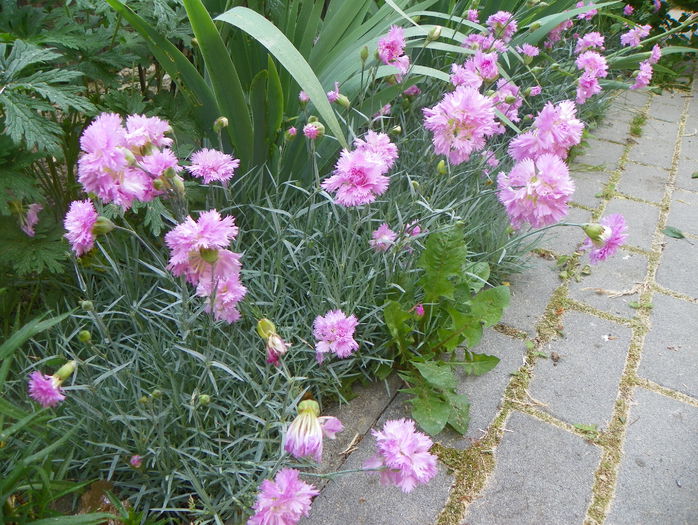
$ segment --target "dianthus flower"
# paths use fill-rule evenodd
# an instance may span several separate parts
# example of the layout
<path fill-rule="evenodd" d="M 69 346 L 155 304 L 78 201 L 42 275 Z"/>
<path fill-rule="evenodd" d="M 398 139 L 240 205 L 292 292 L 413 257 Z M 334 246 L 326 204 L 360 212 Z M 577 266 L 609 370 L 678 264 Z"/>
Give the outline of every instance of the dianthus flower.
<path fill-rule="evenodd" d="M 339 89 L 339 82 L 335 82 L 334 85 L 334 90 L 327 92 L 327 97 L 329 102 L 332 103 L 336 102 L 339 97 L 340 94 Z"/>
<path fill-rule="evenodd" d="M 542 87 L 538 85 L 529 88 L 528 92 L 528 96 L 537 96 L 541 94 L 542 92 Z"/>
<path fill-rule="evenodd" d="M 419 303 L 414 306 L 412 310 L 413 310 L 416 316 L 422 318 L 425 314 L 425 310 L 423 304 Z"/>
<path fill-rule="evenodd" d="M 655 13 L 659 11 L 661 7 L 661 0 L 653 0 L 654 11 Z"/>
<path fill-rule="evenodd" d="M 305 91 L 301 90 L 299 93 L 298 97 L 299 101 L 301 104 L 305 104 L 310 101 L 310 98 Z"/>
<path fill-rule="evenodd" d="M 517 31 L 517 24 L 512 13 L 505 11 L 499 11 L 487 18 L 486 23 L 490 30 L 492 36 L 496 38 L 501 38 L 505 43 L 510 41 L 512 37 Z"/>
<path fill-rule="evenodd" d="M 43 206 L 38 203 L 33 203 L 28 206 L 26 214 L 20 220 L 20 228 L 27 236 L 31 237 L 35 237 L 35 226 L 39 221 L 38 214 L 43 210 Z"/>
<path fill-rule="evenodd" d="M 480 88 L 483 82 L 482 77 L 477 72 L 467 68 L 463 65 L 453 63 L 451 66 L 451 70 L 450 81 L 453 86 L 463 86 L 478 89 Z"/>
<path fill-rule="evenodd" d="M 627 46 L 635 47 L 639 46 L 641 40 L 649 35 L 651 29 L 651 25 L 644 25 L 640 26 L 637 26 L 620 36 L 621 44 Z"/>
<path fill-rule="evenodd" d="M 232 178 L 235 170 L 239 167 L 240 161 L 225 153 L 212 149 L 203 148 L 192 155 L 191 164 L 187 169 L 191 174 L 197 177 L 202 178 L 204 183 L 208 184 L 214 181 L 226 182 Z"/>
<path fill-rule="evenodd" d="M 651 52 L 649 59 L 648 57 L 648 62 L 652 65 L 658 63 L 661 57 L 662 53 L 661 49 L 659 45 L 655 44 L 652 49 Z"/>
<path fill-rule="evenodd" d="M 576 96 L 576 102 L 579 104 L 583 104 L 587 99 L 596 94 L 600 93 L 602 89 L 597 78 L 594 74 L 585 71 L 578 80 Z"/>
<path fill-rule="evenodd" d="M 539 55 L 540 49 L 536 46 L 526 43 L 523 44 L 523 45 L 515 47 L 516 51 L 526 56 L 530 57 L 534 57 Z"/>
<path fill-rule="evenodd" d="M 254 514 L 247 520 L 247 525 L 296 525 L 303 516 L 309 516 L 312 499 L 320 493 L 314 486 L 299 479 L 299 471 L 289 468 L 285 468 L 278 472 L 274 480 L 264 480 L 260 486 L 260 491 L 253 506 Z"/>
<path fill-rule="evenodd" d="M 421 90 L 417 85 L 413 85 L 403 91 L 403 95 L 408 96 L 415 96 L 421 94 Z"/>
<path fill-rule="evenodd" d="M 142 456 L 138 455 L 133 455 L 129 460 L 129 464 L 132 468 L 136 469 L 140 469 L 142 466 Z"/>
<path fill-rule="evenodd" d="M 395 66 L 399 70 L 400 75 L 404 75 L 409 68 L 409 57 L 404 54 L 406 44 L 403 27 L 392 25 L 388 33 L 378 40 L 378 55 L 383 64 Z"/>
<path fill-rule="evenodd" d="M 303 400 L 297 406 L 298 415 L 290 425 L 284 437 L 284 450 L 296 458 L 300 458 L 312 456 L 317 463 L 321 462 L 323 447 L 323 435 L 330 439 L 335 439 L 335 434 L 342 431 L 344 427 L 338 418 L 330 416 L 323 416 L 319 417 L 320 411 L 318 403 L 313 400 Z"/>
<path fill-rule="evenodd" d="M 316 340 L 316 357 L 318 362 L 322 363 L 325 353 L 331 352 L 340 358 L 344 358 L 348 357 L 360 347 L 353 337 L 355 329 L 358 324 L 358 319 L 353 315 L 347 316 L 340 309 L 327 312 L 324 316 L 317 316 L 314 322 L 313 329 L 313 333 Z"/>
<path fill-rule="evenodd" d="M 606 77 L 608 68 L 606 60 L 603 56 L 595 51 L 586 51 L 578 56 L 575 63 L 578 69 L 584 69 L 584 71 L 591 74 L 596 77 Z"/>
<path fill-rule="evenodd" d="M 520 118 L 517 112 L 524 102 L 520 94 L 520 89 L 514 83 L 507 79 L 502 78 L 497 83 L 497 90 L 491 98 L 494 105 L 506 118 L 513 122 L 519 122 Z M 503 134 L 505 130 L 502 125 L 499 125 L 499 132 Z"/>
<path fill-rule="evenodd" d="M 159 148 L 164 147 L 168 147 L 172 144 L 173 140 L 165 135 L 173 131 L 168 122 L 157 117 L 147 117 L 143 115 L 129 115 L 126 120 L 126 140 L 130 148 L 136 148 L 151 144 Z"/>
<path fill-rule="evenodd" d="M 477 33 L 470 33 L 465 39 L 462 44 L 462 46 L 470 49 L 478 50 L 478 49 L 484 52 L 489 52 L 496 51 L 502 53 L 507 50 L 506 44 L 503 40 L 494 38 L 492 35 L 485 35 Z"/>
<path fill-rule="evenodd" d="M 476 89 L 459 85 L 453 93 L 447 93 L 439 103 L 432 108 L 424 108 L 425 122 L 425 127 L 433 132 L 433 142 L 436 154 L 447 155 L 451 163 L 456 165 L 468 160 L 471 154 L 484 148 L 487 137 L 491 136 L 496 133 L 497 127 L 494 114 L 494 108 L 492 100 L 480 94 Z"/>
<path fill-rule="evenodd" d="M 315 122 L 307 123 L 303 128 L 303 132 L 306 137 L 311 140 L 317 139 L 320 135 L 320 129 Z"/>
<path fill-rule="evenodd" d="M 634 84 L 629 88 L 634 90 L 643 88 L 649 85 L 652 78 L 653 72 L 653 68 L 651 63 L 648 59 L 640 63 L 638 73 Z"/>
<path fill-rule="evenodd" d="M 387 485 L 391 484 L 397 486 L 405 493 L 409 493 L 419 484 L 424 484 L 431 480 L 437 473 L 437 458 L 429 452 L 433 444 L 432 440 L 426 435 L 417 431 L 413 420 L 403 419 L 386 421 L 381 431 L 372 430 L 372 434 L 376 439 L 377 455 L 368 460 L 364 465 L 364 469 L 385 469 L 380 471 L 381 482 Z"/>
<path fill-rule="evenodd" d="M 377 252 L 383 252 L 388 251 L 395 242 L 397 238 L 397 233 L 390 229 L 387 223 L 382 223 L 372 234 L 372 240 L 369 241 L 369 245 Z"/>
<path fill-rule="evenodd" d="M 553 154 L 543 154 L 535 161 L 531 159 L 525 159 L 515 164 L 508 176 L 502 171 L 498 177 L 498 198 L 504 205 L 513 227 L 518 229 L 526 222 L 530 223 L 534 228 L 538 228 L 556 223 L 567 214 L 569 200 L 574 190 L 574 183 L 570 178 L 567 166 L 563 160 Z"/>
<path fill-rule="evenodd" d="M 385 164 L 386 171 L 392 168 L 399 155 L 397 146 L 391 142 L 389 136 L 384 133 L 379 133 L 369 130 L 363 139 L 355 138 L 354 145 L 355 149 L 359 151 L 369 152 L 379 157 Z"/>
<path fill-rule="evenodd" d="M 73 201 L 64 219 L 64 226 L 67 231 L 65 235 L 77 257 L 89 252 L 93 247 L 96 236 L 94 229 L 98 219 L 98 214 L 90 199 L 82 201 Z"/>
<path fill-rule="evenodd" d="M 168 269 L 176 276 L 184 275 L 191 284 L 198 285 L 204 271 L 209 271 L 214 263 L 218 269 L 222 267 L 224 263 L 229 264 L 230 268 L 226 268 L 226 273 L 236 268 L 239 270 L 239 266 L 233 258 L 226 256 L 221 259 L 220 251 L 225 249 L 238 232 L 232 216 L 222 218 L 216 209 L 200 213 L 198 220 L 194 221 L 190 216 L 165 235 L 165 242 L 171 251 Z M 221 275 L 221 271 L 216 270 L 217 275 Z M 203 279 L 209 283 L 212 279 Z"/>
<path fill-rule="evenodd" d="M 575 49 L 575 53 L 579 54 L 590 49 L 596 49 L 603 50 L 604 48 L 605 37 L 598 32 L 591 32 L 577 39 L 577 43 Z"/>
<path fill-rule="evenodd" d="M 28 392 L 30 397 L 36 401 L 44 408 L 56 406 L 66 398 L 61 387 L 62 382 L 70 376 L 74 371 L 76 367 L 76 361 L 69 361 L 62 366 L 53 376 L 46 375 L 39 371 L 32 372 L 29 377 Z"/>
<path fill-rule="evenodd" d="M 626 4 L 623 10 L 624 15 L 628 16 L 632 15 L 634 11 L 634 7 L 632 5 Z"/>
<path fill-rule="evenodd" d="M 546 39 L 544 43 L 544 47 L 551 49 L 555 43 L 562 39 L 562 33 L 569 28 L 573 27 L 574 23 L 572 20 L 565 20 L 557 26 L 551 30 Z"/>
<path fill-rule="evenodd" d="M 152 152 L 142 158 L 139 163 L 139 168 L 126 168 L 127 171 L 131 170 L 147 174 L 152 179 L 162 177 L 169 173 L 175 174 L 183 169 L 178 165 L 178 160 L 174 154 L 170 149 L 154 149 Z M 143 182 L 144 186 L 148 186 L 149 179 L 145 178 Z"/>
<path fill-rule="evenodd" d="M 239 261 L 240 255 L 228 250 L 220 250 L 219 255 L 219 260 L 204 271 L 196 290 L 196 295 L 201 297 L 210 298 L 206 303 L 204 310 L 208 313 L 212 313 L 215 319 L 233 323 L 240 319 L 241 315 L 237 307 L 239 302 L 245 297 L 247 290 L 240 280 L 239 269 L 240 265 Z"/>
<path fill-rule="evenodd" d="M 582 247 L 583 252 L 589 250 L 589 256 L 591 264 L 595 264 L 606 259 L 614 254 L 625 242 L 627 238 L 627 226 L 624 217 L 619 214 L 612 214 L 601 219 L 599 224 L 588 224 L 583 227 L 588 236 Z"/>
<path fill-rule="evenodd" d="M 578 15 L 577 14 L 577 18 L 581 20 L 590 20 L 598 13 L 598 9 L 592 9 L 585 12 Z M 579 1 L 576 5 L 577 8 L 585 7 L 585 1 Z M 592 1 L 588 5 L 590 8 L 594 5 Z"/>
<path fill-rule="evenodd" d="M 468 21 L 475 23 L 479 23 L 479 14 L 477 9 L 468 9 L 466 17 Z"/>

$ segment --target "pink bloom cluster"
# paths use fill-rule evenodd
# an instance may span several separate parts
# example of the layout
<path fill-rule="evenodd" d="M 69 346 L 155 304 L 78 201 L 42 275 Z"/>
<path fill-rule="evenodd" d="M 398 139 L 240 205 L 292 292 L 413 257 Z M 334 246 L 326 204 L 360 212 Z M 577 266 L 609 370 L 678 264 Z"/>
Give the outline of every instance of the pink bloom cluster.
<path fill-rule="evenodd" d="M 623 10 L 624 15 L 628 16 L 632 15 L 634 11 L 634 7 L 632 5 L 626 4 Z"/>
<path fill-rule="evenodd" d="M 467 20 L 474 23 L 479 23 L 479 14 L 477 9 L 469 9 L 466 16 Z"/>
<path fill-rule="evenodd" d="M 403 28 L 399 26 L 393 25 L 387 34 L 378 40 L 378 55 L 380 59 L 384 64 L 393 66 L 397 68 L 399 72 L 399 80 L 408 71 L 410 62 L 408 56 L 404 54 L 405 47 L 406 43 Z"/>
<path fill-rule="evenodd" d="M 437 458 L 429 452 L 433 442 L 428 436 L 420 432 L 416 431 L 414 421 L 405 419 L 386 421 L 381 431 L 373 430 L 372 433 L 376 440 L 378 454 L 364 463 L 364 469 L 385 469 L 380 471 L 381 482 L 398 486 L 404 492 L 409 493 L 419 484 L 427 483 L 437 474 Z"/>
<path fill-rule="evenodd" d="M 435 107 L 423 109 L 425 117 L 425 127 L 433 133 L 433 141 L 435 152 L 447 156 L 452 163 L 457 165 L 468 160 L 473 152 L 480 151 L 485 147 L 486 139 L 496 133 L 498 128 L 495 118 L 493 101 L 479 93 L 475 88 L 463 86 L 457 86 L 454 92 L 445 94 L 442 100 Z"/>
<path fill-rule="evenodd" d="M 247 525 L 295 525 L 304 517 L 309 515 L 312 499 L 320 493 L 313 485 L 306 483 L 299 478 L 300 471 L 289 468 L 285 468 L 278 472 L 273 481 L 265 479 L 260 486 L 260 491 L 253 506 L 255 513 L 247 520 Z"/>
<path fill-rule="evenodd" d="M 600 224 L 603 228 L 602 233 L 593 239 L 588 236 L 581 249 L 585 251 L 589 250 L 589 256 L 591 264 L 595 264 L 606 259 L 614 254 L 625 242 L 627 238 L 627 226 L 624 217 L 619 214 L 612 214 L 601 219 Z"/>
<path fill-rule="evenodd" d="M 33 371 L 30 375 L 28 390 L 29 396 L 40 404 L 44 408 L 56 406 L 66 398 L 60 386 L 60 382 L 59 377 L 46 375 L 39 371 Z"/>
<path fill-rule="evenodd" d="M 595 51 L 585 51 L 579 55 L 576 61 L 576 66 L 584 71 L 578 81 L 576 102 L 580 104 L 584 103 L 587 99 L 601 91 L 601 87 L 597 79 L 606 77 L 608 66 L 605 58 Z"/>
<path fill-rule="evenodd" d="M 551 49 L 555 43 L 561 40 L 563 32 L 573 27 L 574 23 L 573 21 L 568 19 L 564 21 L 550 31 L 544 43 L 544 47 Z"/>
<path fill-rule="evenodd" d="M 535 160 L 544 153 L 551 153 L 565 159 L 571 147 L 580 143 L 584 124 L 576 116 L 576 107 L 572 101 L 564 100 L 555 105 L 549 101 L 540 112 L 534 121 L 532 129 L 519 135 L 511 141 L 508 151 L 511 157 L 518 161 L 528 158 Z"/>
<path fill-rule="evenodd" d="M 497 83 L 497 90 L 492 97 L 492 101 L 495 107 L 507 118 L 513 122 L 519 122 L 520 118 L 518 112 L 523 103 L 523 99 L 520 94 L 520 89 L 510 80 L 502 78 Z M 505 133 L 505 128 L 499 123 L 497 133 Z"/>
<path fill-rule="evenodd" d="M 349 356 L 360 347 L 353 337 L 355 329 L 358 324 L 358 320 L 354 314 L 348 316 L 338 309 L 327 312 L 324 316 L 317 316 L 314 322 L 313 329 L 313 334 L 317 341 L 315 346 L 316 352 L 316 359 L 320 363 L 324 360 L 324 354 L 331 352 L 340 358 L 345 358 Z"/>
<path fill-rule="evenodd" d="M 196 295 L 211 298 L 207 310 L 213 311 L 214 317 L 232 323 L 241 317 L 236 305 L 246 295 L 246 288 L 240 283 L 241 255 L 227 249 L 231 241 L 239 233 L 232 217 L 221 218 L 217 210 L 211 210 L 201 213 L 197 222 L 190 217 L 165 235 L 165 241 L 171 251 L 168 268 L 175 276 L 184 276 L 188 282 L 197 287 Z"/>
<path fill-rule="evenodd" d="M 225 183 L 233 177 L 235 169 L 239 167 L 240 161 L 225 153 L 211 149 L 203 148 L 192 155 L 190 166 L 186 169 L 194 176 L 204 179 L 202 181 L 206 184 L 216 181 Z"/>
<path fill-rule="evenodd" d="M 503 40 L 496 38 L 490 34 L 470 33 L 465 39 L 462 44 L 462 46 L 470 49 L 481 50 L 486 52 L 495 51 L 502 53 L 507 50 L 506 44 Z"/>
<path fill-rule="evenodd" d="M 580 53 L 592 49 L 604 50 L 605 37 L 598 32 L 591 32 L 582 36 L 577 39 L 577 43 L 575 49 L 575 53 L 579 54 Z"/>
<path fill-rule="evenodd" d="M 505 11 L 499 11 L 487 18 L 486 23 L 490 30 L 490 34 L 492 37 L 501 39 L 505 43 L 510 41 L 518 29 L 516 21 L 512 13 Z"/>
<path fill-rule="evenodd" d="M 372 239 L 368 244 L 377 252 L 383 252 L 388 251 L 395 242 L 397 238 L 397 233 L 390 229 L 389 225 L 386 223 L 382 223 L 372 234 Z"/>
<path fill-rule="evenodd" d="M 390 142 L 390 138 L 386 134 L 368 131 L 364 139 L 355 139 L 353 151 L 343 150 L 337 162 L 333 175 L 324 180 L 321 185 L 324 190 L 335 192 L 334 202 L 344 206 L 358 206 L 372 202 L 387 190 L 390 180 L 385 174 L 392 168 L 398 157 L 398 151 L 396 146 Z"/>
<path fill-rule="evenodd" d="M 523 44 L 523 45 L 515 47 L 516 51 L 524 55 L 532 58 L 538 56 L 540 53 L 540 49 L 536 46 L 526 43 Z"/>
<path fill-rule="evenodd" d="M 648 36 L 652 27 L 649 25 L 638 25 L 622 35 L 621 35 L 620 39 L 622 45 L 627 46 L 636 47 L 640 45 L 640 40 Z"/>
<path fill-rule="evenodd" d="M 450 78 L 451 83 L 455 86 L 462 86 L 471 87 L 476 89 L 480 88 L 484 81 L 493 81 L 499 76 L 499 72 L 497 64 L 497 53 L 484 53 L 478 50 L 473 57 L 469 58 L 462 66 L 457 64 L 452 64 L 452 74 Z"/>
<path fill-rule="evenodd" d="M 592 9 L 585 12 L 578 15 L 577 14 L 577 18 L 581 20 L 590 20 L 598 13 L 598 9 Z M 579 1 L 576 5 L 577 8 L 585 7 L 587 5 L 590 7 L 594 5 L 591 1 L 588 5 L 583 1 Z"/>
<path fill-rule="evenodd" d="M 323 444 L 323 435 L 330 439 L 334 439 L 336 434 L 342 431 L 344 427 L 338 418 L 330 416 L 322 416 L 318 417 L 320 412 L 318 402 L 311 400 L 304 400 L 298 404 L 298 415 L 290 425 L 284 437 L 284 450 L 295 457 L 300 458 L 312 456 L 316 462 L 320 462 L 322 458 Z"/>
<path fill-rule="evenodd" d="M 569 200 L 574 190 L 574 184 L 570 177 L 567 166 L 562 159 L 555 155 L 546 153 L 538 157 L 535 161 L 529 158 L 518 162 L 507 175 L 502 172 L 498 175 L 499 200 L 504 204 L 513 227 L 518 229 L 526 222 L 537 228 L 556 223 L 567 214 Z"/>
<path fill-rule="evenodd" d="M 653 65 L 657 63 L 661 57 L 661 48 L 657 45 L 655 45 L 652 50 L 649 58 L 639 64 L 639 68 L 635 82 L 630 88 L 634 90 L 645 87 L 649 85 L 653 75 Z"/>
<path fill-rule="evenodd" d="M 96 235 L 93 230 L 98 218 L 97 212 L 92 202 L 88 199 L 83 201 L 73 201 L 64 219 L 64 226 L 67 231 L 65 235 L 77 256 L 80 256 L 90 251 L 94 246 Z"/>

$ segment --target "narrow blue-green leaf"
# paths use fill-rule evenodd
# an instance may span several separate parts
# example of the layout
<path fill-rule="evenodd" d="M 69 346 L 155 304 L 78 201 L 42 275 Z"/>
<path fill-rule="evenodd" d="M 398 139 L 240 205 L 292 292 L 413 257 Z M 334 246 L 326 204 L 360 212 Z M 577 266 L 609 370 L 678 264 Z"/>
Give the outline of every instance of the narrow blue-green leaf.
<path fill-rule="evenodd" d="M 63 516 L 50 518 L 46 518 L 28 522 L 27 525 L 98 525 L 106 522 L 109 520 L 119 520 L 116 516 L 106 513 L 88 513 L 90 514 L 85 514 L 69 516 Z"/>
<path fill-rule="evenodd" d="M 478 32 L 482 32 L 487 30 L 487 28 L 481 24 L 475 23 L 461 17 L 450 15 L 448 13 L 444 13 L 433 11 L 423 10 L 425 11 L 412 11 L 407 15 L 411 17 L 418 16 L 424 16 L 444 19 L 448 21 L 453 21 L 461 25 L 468 26 Z M 444 31 L 451 31 L 448 29 L 444 28 Z"/>
<path fill-rule="evenodd" d="M 254 134 L 253 157 L 254 165 L 259 165 L 263 164 L 266 158 L 267 119 L 266 110 L 267 81 L 268 75 L 267 70 L 262 70 L 254 77 L 250 86 L 250 105 L 252 114 Z"/>
<path fill-rule="evenodd" d="M 288 39 L 273 24 L 257 13 L 244 7 L 236 7 L 217 17 L 216 19 L 230 24 L 243 30 L 265 47 L 286 69 L 293 77 L 299 85 L 308 95 L 325 123 L 343 147 L 348 148 L 348 144 L 334 112 L 327 98 L 326 93 L 312 69 Z"/>
<path fill-rule="evenodd" d="M 283 91 L 280 77 L 273 59 L 269 54 L 267 69 L 268 73 L 267 84 L 267 119 L 268 129 L 267 140 L 270 144 L 274 142 L 280 129 L 283 117 L 284 106 Z"/>
<path fill-rule="evenodd" d="M 430 67 L 419 65 L 412 65 L 410 71 L 410 75 L 420 75 L 429 77 L 448 82 L 450 81 L 450 76 L 446 73 Z M 380 66 L 377 71 L 376 78 L 383 78 L 398 74 L 397 69 L 393 66 L 389 66 Z"/>
<path fill-rule="evenodd" d="M 29 322 L 10 336 L 0 347 L 0 362 L 15 351 L 30 338 L 45 330 L 50 328 L 64 320 L 71 313 L 67 313 L 43 321 L 40 317 Z"/>
<path fill-rule="evenodd" d="M 391 7 L 407 21 L 411 24 L 418 27 L 420 26 L 409 16 L 392 0 L 385 0 L 386 4 L 387 4 Z"/>

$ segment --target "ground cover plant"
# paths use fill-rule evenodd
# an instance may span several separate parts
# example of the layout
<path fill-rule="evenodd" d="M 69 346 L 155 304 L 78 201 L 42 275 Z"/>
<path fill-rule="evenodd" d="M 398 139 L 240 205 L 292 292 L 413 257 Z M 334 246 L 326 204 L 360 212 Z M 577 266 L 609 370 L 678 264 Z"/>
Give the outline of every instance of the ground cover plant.
<path fill-rule="evenodd" d="M 60 211 L 69 279 L 59 282 L 60 298 L 52 303 L 61 320 L 45 324 L 0 370 L 13 407 L 2 405 L 9 426 L 6 473 L 19 479 L 20 448 L 39 422 L 64 437 L 69 459 L 43 455 L 44 468 L 61 465 L 56 474 L 40 475 L 43 491 L 65 478 L 72 495 L 75 481 L 111 480 L 113 511 L 129 512 L 121 503 L 159 518 L 202 522 L 297 523 L 317 493 L 309 470 L 322 456 L 322 441 L 342 430 L 341 420 L 321 415 L 328 403 L 350 400 L 352 384 L 399 373 L 412 404 L 412 420 L 391 421 L 374 433 L 377 449 L 366 470 L 407 493 L 436 474 L 430 437 L 448 426 L 464 434 L 468 421 L 468 399 L 455 393 L 455 368 L 479 375 L 497 365 L 497 358 L 472 352 L 486 327 L 498 322 L 509 298 L 503 278 L 518 269 L 541 231 L 563 222 L 574 188 L 565 160 L 582 139 L 586 124 L 599 116 L 613 88 L 645 89 L 661 57 L 693 52 L 689 47 L 664 45 L 664 40 L 696 26 L 691 18 L 657 36 L 634 22 L 624 3 L 517 3 L 504 12 L 495 2 L 444 6 L 442 2 L 273 2 L 233 7 L 191 0 L 182 2 L 192 34 L 172 7 L 174 26 L 158 26 L 146 10 L 109 0 L 112 11 L 102 15 L 115 45 L 138 40 L 144 62 L 133 66 L 139 89 L 150 53 L 158 64 L 151 81 L 182 108 L 184 125 L 177 125 L 157 102 L 136 104 L 117 86 L 92 101 L 65 81 L 60 99 L 37 92 L 36 66 L 60 60 L 55 51 L 13 38 L 3 52 L 4 73 L 19 97 L 40 96 L 48 100 L 37 110 L 65 124 L 65 112 L 75 112 L 70 129 L 51 135 L 74 149 L 47 158 L 59 163 L 54 184 L 71 186 L 69 203 L 43 192 L 44 204 Z M 608 258 L 625 240 L 624 218 L 613 214 L 594 224 L 576 225 L 592 264 Z M 19 524 L 59 512 L 47 504 L 22 514 L 38 485 L 35 477 L 10 487 L 2 513 Z M 20 104 L 0 94 L 6 134 L 14 145 L 46 155 L 6 109 Z M 27 236 L 37 228 L 36 194 L 6 189 Z M 43 407 L 35 417 L 28 397 Z M 36 59 L 20 59 L 29 50 Z"/>

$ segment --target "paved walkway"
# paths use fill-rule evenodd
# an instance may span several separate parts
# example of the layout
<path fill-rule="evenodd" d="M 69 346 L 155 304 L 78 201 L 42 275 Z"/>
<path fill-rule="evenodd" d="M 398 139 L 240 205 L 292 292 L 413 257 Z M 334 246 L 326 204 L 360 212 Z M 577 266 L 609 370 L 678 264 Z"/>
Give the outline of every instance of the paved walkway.
<path fill-rule="evenodd" d="M 629 245 L 607 262 L 588 269 L 585 258 L 573 253 L 583 236 L 577 228 L 562 228 L 545 243 L 530 270 L 511 284 L 512 302 L 500 325 L 488 333 L 476 351 L 497 355 L 502 359 L 496 370 L 479 378 L 461 378 L 460 390 L 471 399 L 471 424 L 466 438 L 443 432 L 435 448 L 442 462 L 438 477 L 407 496 L 394 487 L 381 487 L 375 475 L 356 474 L 328 482 L 304 525 L 431 525 L 515 525 L 590 524 L 677 525 L 698 524 L 698 235 L 698 180 L 691 177 L 698 167 L 698 81 L 693 92 L 658 95 L 631 92 L 619 96 L 608 115 L 607 124 L 595 130 L 589 146 L 572 164 L 577 189 L 570 221 L 585 222 L 610 213 L 624 213 L 630 229 Z M 348 428 L 327 450 L 327 468 L 357 469 L 373 453 L 374 441 L 368 430 L 388 419 L 410 415 L 394 383 L 366 388 L 340 415 Z M 687 237 L 675 240 L 662 232 L 668 225 L 680 229 Z M 555 264 L 559 255 L 573 255 L 564 269 Z M 642 125 L 640 137 L 630 134 Z"/>

